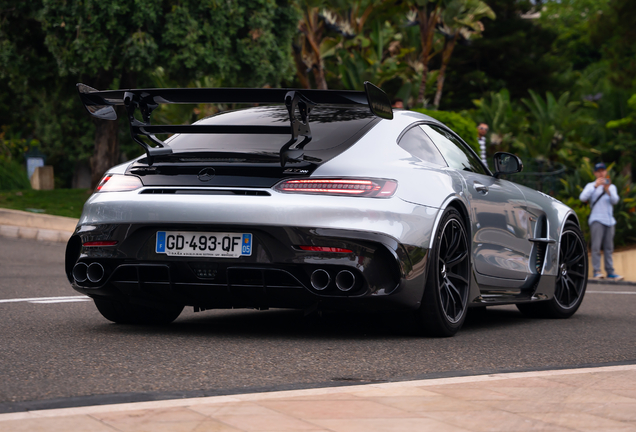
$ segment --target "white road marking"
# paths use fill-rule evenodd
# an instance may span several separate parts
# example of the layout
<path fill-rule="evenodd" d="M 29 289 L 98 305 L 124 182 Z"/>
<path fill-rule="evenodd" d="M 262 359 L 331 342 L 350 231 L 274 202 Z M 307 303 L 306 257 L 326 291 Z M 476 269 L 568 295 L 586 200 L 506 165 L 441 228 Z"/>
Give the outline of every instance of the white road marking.
<path fill-rule="evenodd" d="M 0 299 L 0 303 L 28 302 L 31 303 L 58 303 L 65 302 L 84 301 L 88 301 L 91 299 L 87 296 L 60 296 L 56 297 L 49 297 L 27 298 L 5 299 Z"/>
<path fill-rule="evenodd" d="M 92 299 L 88 298 L 74 298 L 76 299 L 71 299 L 51 300 L 45 300 L 31 301 L 28 303 L 38 304 L 59 303 L 78 302 L 89 301 Z"/>
<path fill-rule="evenodd" d="M 597 294 L 636 294 L 636 290 L 635 292 L 623 291 L 586 291 L 586 293 Z"/>

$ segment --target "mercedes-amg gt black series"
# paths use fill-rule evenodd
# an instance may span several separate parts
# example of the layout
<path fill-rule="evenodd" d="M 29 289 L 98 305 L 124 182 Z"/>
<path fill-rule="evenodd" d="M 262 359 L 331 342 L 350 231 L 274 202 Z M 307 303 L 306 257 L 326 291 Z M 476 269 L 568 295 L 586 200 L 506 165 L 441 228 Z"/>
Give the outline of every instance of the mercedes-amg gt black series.
<path fill-rule="evenodd" d="M 520 158 L 508 153 L 495 154 L 493 173 L 457 134 L 429 116 L 406 110 L 393 110 L 385 93 L 368 82 L 364 92 L 292 89 L 141 89 L 98 91 L 79 83 L 80 97 L 91 116 L 116 121 L 116 106 L 124 106 L 133 139 L 146 150 L 143 156 L 110 169 L 84 207 L 80 221 L 66 248 L 66 272 L 74 289 L 91 297 L 104 317 L 118 323 L 169 323 L 188 305 L 197 310 L 221 308 L 400 311 L 416 329 L 438 336 L 451 336 L 461 328 L 470 307 L 514 304 L 526 314 L 563 318 L 573 315 L 583 301 L 587 280 L 587 254 L 576 213 L 554 198 L 500 178 L 522 170 Z M 189 125 L 151 125 L 151 115 L 160 103 L 218 103 L 253 104 L 248 108 L 226 111 Z M 159 134 L 171 134 L 163 141 Z"/>

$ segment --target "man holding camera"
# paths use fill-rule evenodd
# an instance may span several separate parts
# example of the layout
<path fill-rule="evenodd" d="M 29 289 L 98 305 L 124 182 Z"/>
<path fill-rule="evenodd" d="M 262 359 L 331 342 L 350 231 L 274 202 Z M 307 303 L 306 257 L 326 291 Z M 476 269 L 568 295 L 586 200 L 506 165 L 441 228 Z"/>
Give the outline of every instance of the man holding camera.
<path fill-rule="evenodd" d="M 600 269 L 600 250 L 603 249 L 604 265 L 608 280 L 620 281 L 624 278 L 614 273 L 612 254 L 614 247 L 614 238 L 616 221 L 613 215 L 613 205 L 617 204 L 619 200 L 616 186 L 612 184 L 607 175 L 606 165 L 601 161 L 594 166 L 594 173 L 596 180 L 587 184 L 581 193 L 579 199 L 584 202 L 589 202 L 591 209 L 588 221 L 591 235 L 591 251 L 594 279 L 600 279 L 604 277 Z"/>

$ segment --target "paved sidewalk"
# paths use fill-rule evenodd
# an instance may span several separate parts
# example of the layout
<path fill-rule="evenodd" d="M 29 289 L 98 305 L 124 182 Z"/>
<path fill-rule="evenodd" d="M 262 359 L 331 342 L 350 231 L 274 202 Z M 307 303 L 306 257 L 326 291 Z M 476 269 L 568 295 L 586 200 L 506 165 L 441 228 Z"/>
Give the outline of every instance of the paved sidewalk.
<path fill-rule="evenodd" d="M 636 365 L 488 375 L 342 387 L 136 403 L 36 411 L 22 413 L 0 414 L 0 430 L 4 432 L 35 431 L 59 432 L 88 431 L 94 432 L 171 431 L 214 431 L 218 432 L 257 431 L 332 431 L 336 432 L 415 431 L 636 431 Z"/>

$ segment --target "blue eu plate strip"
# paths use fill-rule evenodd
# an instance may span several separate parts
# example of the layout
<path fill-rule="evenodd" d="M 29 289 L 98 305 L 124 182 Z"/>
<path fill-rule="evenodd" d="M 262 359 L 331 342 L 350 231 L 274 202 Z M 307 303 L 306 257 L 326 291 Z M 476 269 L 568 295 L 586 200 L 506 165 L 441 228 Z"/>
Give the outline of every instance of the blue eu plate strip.
<path fill-rule="evenodd" d="M 156 253 L 165 253 L 166 251 L 166 232 L 157 232 Z"/>

